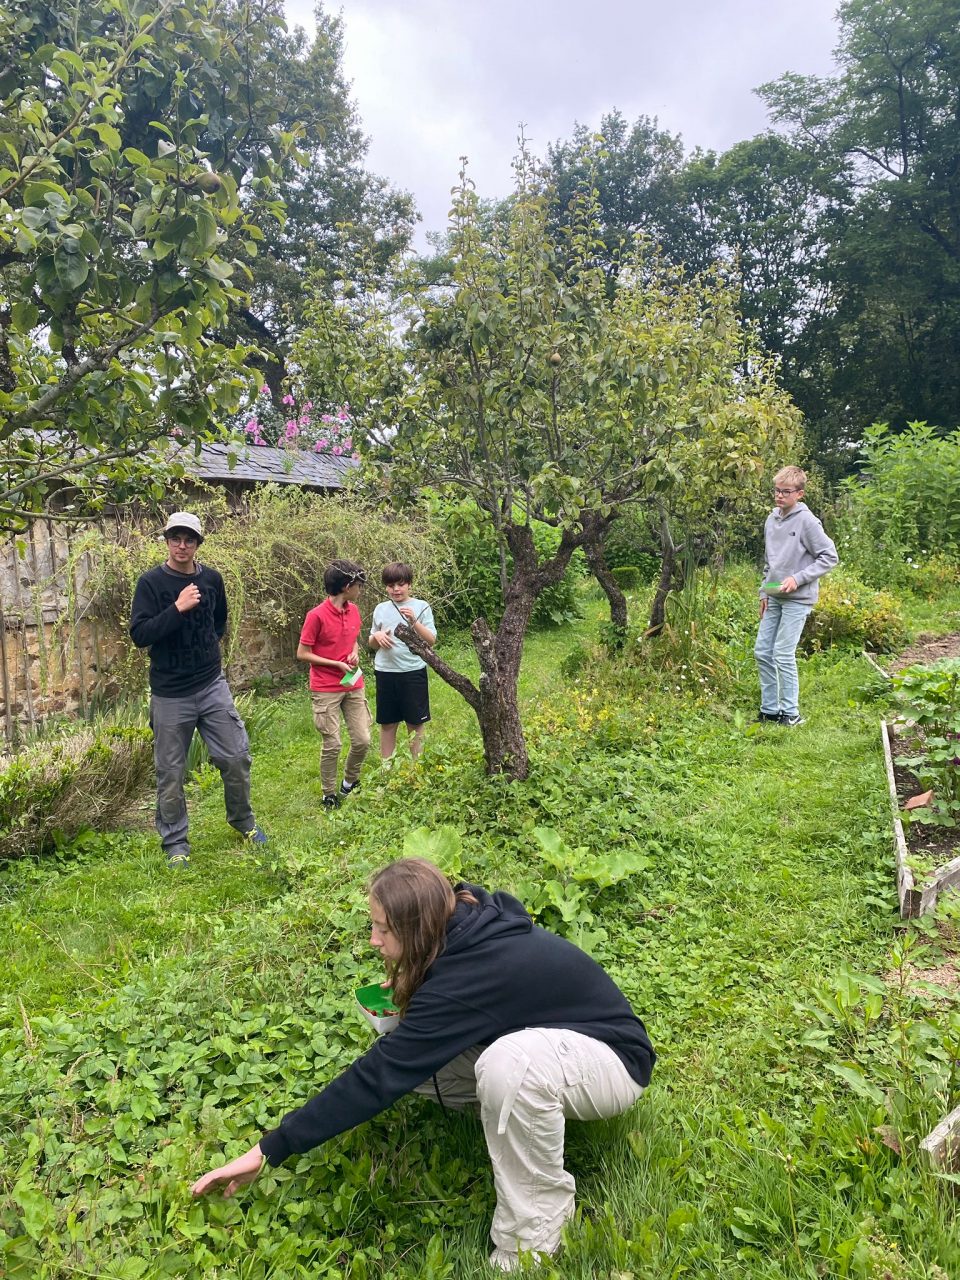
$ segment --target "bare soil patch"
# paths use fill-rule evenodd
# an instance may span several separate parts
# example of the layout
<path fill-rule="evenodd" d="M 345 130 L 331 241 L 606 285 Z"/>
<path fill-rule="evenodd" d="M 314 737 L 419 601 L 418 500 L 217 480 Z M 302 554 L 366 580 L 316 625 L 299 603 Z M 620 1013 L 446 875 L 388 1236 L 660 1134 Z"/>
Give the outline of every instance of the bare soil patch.
<path fill-rule="evenodd" d="M 928 633 L 920 633 L 914 643 L 900 654 L 886 663 L 886 669 L 891 672 L 899 671 L 914 664 L 931 664 L 942 659 L 960 657 L 960 631 L 939 636 Z"/>
<path fill-rule="evenodd" d="M 913 965 L 906 966 L 906 987 L 912 991 L 923 990 L 922 984 L 928 984 L 955 995 L 960 989 L 960 969 L 957 961 L 947 961 L 928 968 L 919 968 Z M 888 986 L 895 987 L 900 981 L 900 976 L 894 969 L 882 975 Z M 946 1005 L 950 1003 L 949 997 L 926 991 L 923 993 L 936 1002 Z"/>

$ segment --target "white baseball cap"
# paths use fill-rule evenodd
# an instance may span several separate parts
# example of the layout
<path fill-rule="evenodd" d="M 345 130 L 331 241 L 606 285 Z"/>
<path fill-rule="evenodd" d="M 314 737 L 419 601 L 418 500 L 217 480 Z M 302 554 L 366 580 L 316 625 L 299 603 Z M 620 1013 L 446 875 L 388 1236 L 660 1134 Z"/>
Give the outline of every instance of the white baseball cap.
<path fill-rule="evenodd" d="M 163 529 L 164 535 L 178 529 L 185 530 L 196 534 L 199 541 L 203 541 L 202 527 L 199 518 L 191 513 L 180 511 L 170 515 Z"/>

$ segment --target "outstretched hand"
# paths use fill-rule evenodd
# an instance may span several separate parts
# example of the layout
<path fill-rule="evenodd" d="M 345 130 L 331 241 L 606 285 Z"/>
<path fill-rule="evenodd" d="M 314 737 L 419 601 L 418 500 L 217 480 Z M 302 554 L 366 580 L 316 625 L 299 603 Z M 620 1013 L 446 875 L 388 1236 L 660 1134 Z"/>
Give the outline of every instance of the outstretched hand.
<path fill-rule="evenodd" d="M 232 1196 L 241 1187 L 252 1183 L 259 1174 L 263 1164 L 264 1158 L 258 1143 L 247 1152 L 230 1162 L 205 1174 L 192 1185 L 191 1191 L 194 1196 L 200 1196 L 222 1185 L 224 1197 Z"/>

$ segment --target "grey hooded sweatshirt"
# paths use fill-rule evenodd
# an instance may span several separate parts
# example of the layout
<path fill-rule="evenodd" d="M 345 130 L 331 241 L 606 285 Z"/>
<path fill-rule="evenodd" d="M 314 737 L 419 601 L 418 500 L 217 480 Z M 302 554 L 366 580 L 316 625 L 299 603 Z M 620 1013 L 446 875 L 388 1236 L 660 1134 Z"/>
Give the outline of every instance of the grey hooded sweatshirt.
<path fill-rule="evenodd" d="M 797 581 L 797 590 L 786 594 L 760 589 L 760 595 L 810 605 L 817 601 L 819 593 L 819 579 L 839 563 L 834 542 L 826 535 L 821 522 L 801 500 L 784 516 L 776 508 L 768 517 L 765 524 L 765 549 L 763 582 L 780 582 L 791 576 Z"/>

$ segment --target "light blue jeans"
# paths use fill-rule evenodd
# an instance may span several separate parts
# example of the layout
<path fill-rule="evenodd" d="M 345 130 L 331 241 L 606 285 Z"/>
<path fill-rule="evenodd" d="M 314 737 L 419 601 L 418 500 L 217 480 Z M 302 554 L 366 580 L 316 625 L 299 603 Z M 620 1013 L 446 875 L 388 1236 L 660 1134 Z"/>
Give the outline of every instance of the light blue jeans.
<path fill-rule="evenodd" d="M 761 693 L 761 714 L 775 715 L 781 712 L 789 716 L 799 715 L 799 683 L 796 656 L 796 651 L 806 619 L 813 606 L 792 601 L 768 598 L 767 607 L 760 622 L 754 652 L 759 670 Z"/>

